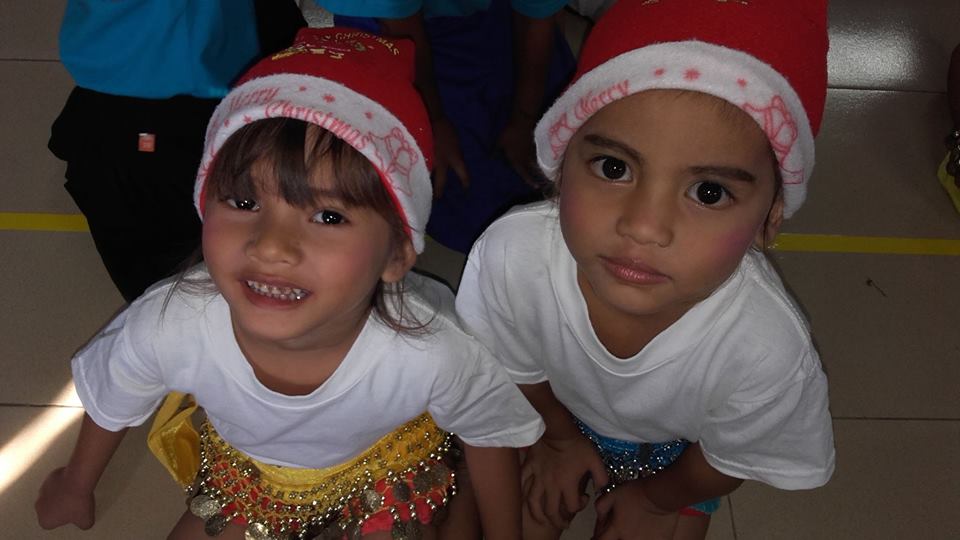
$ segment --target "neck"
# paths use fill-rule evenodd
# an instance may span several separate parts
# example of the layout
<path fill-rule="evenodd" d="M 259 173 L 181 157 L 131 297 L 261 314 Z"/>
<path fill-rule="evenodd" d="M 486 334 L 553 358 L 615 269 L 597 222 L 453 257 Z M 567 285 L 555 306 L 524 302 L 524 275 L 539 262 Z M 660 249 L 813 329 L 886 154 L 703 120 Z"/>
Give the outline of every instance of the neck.
<path fill-rule="evenodd" d="M 323 339 L 276 341 L 263 340 L 246 334 L 234 325 L 234 334 L 240 349 L 259 382 L 270 390 L 287 395 L 305 395 L 311 393 L 324 383 L 335 372 L 349 352 L 366 323 L 369 310 L 365 310 L 364 316 L 360 317 L 350 325 L 343 325 L 334 331 L 323 333 Z"/>
<path fill-rule="evenodd" d="M 578 272 L 577 281 L 586 304 L 591 325 L 598 339 L 607 351 L 618 358 L 625 359 L 635 356 L 651 341 L 675 322 L 688 310 L 690 306 L 681 306 L 674 309 L 647 315 L 634 315 L 615 309 L 608 304 L 599 300 L 588 281 Z"/>

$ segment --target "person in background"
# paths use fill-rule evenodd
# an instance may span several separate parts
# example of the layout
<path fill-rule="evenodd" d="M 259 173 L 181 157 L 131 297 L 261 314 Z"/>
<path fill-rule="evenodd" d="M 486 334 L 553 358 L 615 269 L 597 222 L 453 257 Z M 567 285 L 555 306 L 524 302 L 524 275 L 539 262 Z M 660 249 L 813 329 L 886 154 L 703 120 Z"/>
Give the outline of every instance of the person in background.
<path fill-rule="evenodd" d="M 293 0 L 143 0 L 135 2 L 107 2 L 96 0 L 68 0 L 59 34 L 60 58 L 76 84 L 52 127 L 48 146 L 54 155 L 66 162 L 65 187 L 85 217 L 100 256 L 115 286 L 128 303 L 138 297 L 149 285 L 178 271 L 181 263 L 199 247 L 201 225 L 192 207 L 192 186 L 200 160 L 207 120 L 236 77 L 263 55 L 287 47 L 298 29 L 306 24 Z"/>
<path fill-rule="evenodd" d="M 947 75 L 947 96 L 952 128 L 945 140 L 947 148 L 947 156 L 938 171 L 939 180 L 951 199 L 957 212 L 960 213 L 960 45 L 956 45 L 952 53 Z"/>
<path fill-rule="evenodd" d="M 541 198 L 541 180 L 535 166 L 532 131 L 538 117 L 568 81 L 574 65 L 574 58 L 556 23 L 567 0 L 316 0 L 317 4 L 333 13 L 338 25 L 352 26 L 385 35 L 411 38 L 417 45 L 417 84 L 427 106 L 436 137 L 435 198 L 428 234 L 439 243 L 465 254 L 484 227 L 513 204 Z"/>

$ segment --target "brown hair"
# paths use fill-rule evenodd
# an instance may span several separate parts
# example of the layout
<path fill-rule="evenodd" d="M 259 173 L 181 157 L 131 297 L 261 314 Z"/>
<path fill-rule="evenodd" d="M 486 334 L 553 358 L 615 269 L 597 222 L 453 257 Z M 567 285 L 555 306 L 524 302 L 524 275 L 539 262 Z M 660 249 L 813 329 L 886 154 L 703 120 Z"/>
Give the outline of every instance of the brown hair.
<path fill-rule="evenodd" d="M 213 161 L 207 180 L 206 197 L 211 200 L 229 193 L 230 197 L 256 199 L 258 192 L 276 193 L 287 203 L 300 208 L 307 208 L 316 204 L 321 194 L 310 182 L 321 167 L 330 166 L 333 174 L 333 191 L 343 204 L 354 207 L 370 208 L 386 221 L 392 232 L 392 247 L 398 251 L 409 239 L 404 222 L 393 199 L 372 164 L 354 148 L 328 131 L 312 124 L 290 118 L 273 118 L 254 122 L 241 128 L 226 141 Z M 424 329 L 427 325 L 403 308 L 403 280 L 397 283 L 378 282 L 371 301 L 372 307 L 383 322 L 397 331 L 412 332 Z M 186 285 L 191 291 L 210 290 L 210 283 L 190 279 L 188 271 L 178 279 L 177 286 Z"/>

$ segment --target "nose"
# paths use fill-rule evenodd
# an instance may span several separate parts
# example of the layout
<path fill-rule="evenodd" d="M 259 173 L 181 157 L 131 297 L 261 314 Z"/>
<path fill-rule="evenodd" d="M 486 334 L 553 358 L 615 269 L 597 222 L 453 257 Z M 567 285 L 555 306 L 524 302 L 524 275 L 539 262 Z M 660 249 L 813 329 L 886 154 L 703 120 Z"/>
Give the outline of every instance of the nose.
<path fill-rule="evenodd" d="M 288 215 L 282 212 L 270 211 L 264 209 L 251 234 L 246 247 L 246 254 L 253 259 L 266 264 L 295 264 L 300 261 L 302 255 L 299 234 L 300 223 L 295 215 Z"/>
<path fill-rule="evenodd" d="M 617 221 L 616 230 L 619 235 L 626 237 L 639 244 L 666 247 L 670 245 L 674 238 L 674 229 L 676 213 L 674 202 L 667 193 L 660 193 L 649 187 L 639 186 L 628 195 L 622 198 Z"/>

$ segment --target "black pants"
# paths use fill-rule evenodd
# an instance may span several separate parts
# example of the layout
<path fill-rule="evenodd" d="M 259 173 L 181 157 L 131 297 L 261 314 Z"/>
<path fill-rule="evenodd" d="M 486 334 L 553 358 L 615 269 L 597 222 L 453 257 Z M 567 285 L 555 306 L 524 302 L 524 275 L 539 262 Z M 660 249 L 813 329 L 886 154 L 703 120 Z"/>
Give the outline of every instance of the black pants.
<path fill-rule="evenodd" d="M 182 96 L 157 100 L 109 95 L 78 87 L 74 89 L 53 126 L 48 146 L 55 155 L 67 163 L 65 187 L 88 221 L 94 242 L 113 282 L 128 302 L 136 298 L 150 285 L 177 272 L 184 261 L 199 251 L 201 226 L 193 205 L 193 188 L 202 152 L 207 123 L 219 100 Z M 298 29 L 307 25 L 293 0 L 254 0 L 261 56 L 289 47 Z M 138 141 L 141 133 L 153 134 L 155 141 L 154 152 L 140 152 Z"/>
<path fill-rule="evenodd" d="M 76 87 L 52 127 L 49 149 L 67 164 L 65 187 L 88 221 L 96 247 L 114 283 L 127 301 L 132 301 L 153 283 L 176 272 L 182 262 L 199 249 L 201 226 L 192 201 L 193 187 L 202 152 L 206 125 L 218 101 L 184 96 L 161 100 L 150 100 L 108 95 Z M 140 133 L 152 133 L 155 143 L 154 152 L 139 151 Z"/>

